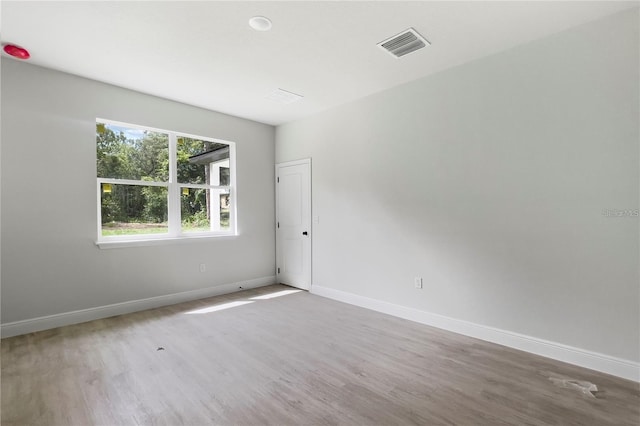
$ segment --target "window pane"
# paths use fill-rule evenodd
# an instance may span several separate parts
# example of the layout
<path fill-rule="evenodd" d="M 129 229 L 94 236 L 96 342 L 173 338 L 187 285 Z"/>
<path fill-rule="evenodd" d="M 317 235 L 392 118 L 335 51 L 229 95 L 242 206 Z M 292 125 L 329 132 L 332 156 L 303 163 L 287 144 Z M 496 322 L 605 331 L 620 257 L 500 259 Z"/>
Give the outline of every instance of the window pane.
<path fill-rule="evenodd" d="M 177 175 L 179 183 L 205 184 L 219 186 L 226 186 L 230 185 L 229 154 L 229 147 L 227 144 L 205 141 L 184 137 L 178 137 L 177 144 Z"/>
<path fill-rule="evenodd" d="M 230 230 L 230 195 L 229 191 L 217 190 L 217 195 L 220 204 L 219 217 L 220 228 L 223 230 Z"/>
<path fill-rule="evenodd" d="M 167 134 L 97 122 L 96 128 L 97 154 L 97 177 L 110 178 L 167 182 L 169 174 L 169 139 Z"/>
<path fill-rule="evenodd" d="M 159 234 L 168 232 L 167 217 L 168 219 L 167 196 L 168 192 L 166 187 L 110 184 L 105 183 L 101 184 L 101 207 L 102 221 L 101 228 L 102 236 L 148 234 Z"/>
<path fill-rule="evenodd" d="M 229 222 L 230 200 L 229 190 L 221 189 L 198 189 L 181 187 L 181 207 L 182 229 L 182 233 L 195 232 L 224 231 L 229 229 Z"/>

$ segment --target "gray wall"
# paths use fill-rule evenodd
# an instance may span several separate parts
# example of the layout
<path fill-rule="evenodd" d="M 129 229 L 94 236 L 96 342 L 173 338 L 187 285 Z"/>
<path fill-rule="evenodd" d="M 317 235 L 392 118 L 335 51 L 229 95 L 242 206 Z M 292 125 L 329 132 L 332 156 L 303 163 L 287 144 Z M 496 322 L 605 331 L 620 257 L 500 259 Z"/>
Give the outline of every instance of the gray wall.
<path fill-rule="evenodd" d="M 2 63 L 2 179 L 2 323 L 202 288 L 273 275 L 275 266 L 274 199 L 274 127 L 173 102 L 62 73 L 4 59 Z M 94 245 L 97 234 L 96 204 L 95 117 L 104 118 L 228 140 L 236 142 L 238 197 L 238 237 L 195 241 L 184 244 L 102 250 Z M 207 263 L 206 273 L 199 273 L 199 263 Z"/>
<path fill-rule="evenodd" d="M 320 217 L 313 234 L 313 284 L 494 327 L 634 361 L 639 361 L 639 219 L 604 217 L 603 209 L 638 209 L 639 192 L 639 75 L 638 10 L 635 9 L 449 70 L 276 129 L 276 162 L 313 157 L 313 215 Z M 413 276 L 424 277 L 424 289 L 414 289 Z"/>

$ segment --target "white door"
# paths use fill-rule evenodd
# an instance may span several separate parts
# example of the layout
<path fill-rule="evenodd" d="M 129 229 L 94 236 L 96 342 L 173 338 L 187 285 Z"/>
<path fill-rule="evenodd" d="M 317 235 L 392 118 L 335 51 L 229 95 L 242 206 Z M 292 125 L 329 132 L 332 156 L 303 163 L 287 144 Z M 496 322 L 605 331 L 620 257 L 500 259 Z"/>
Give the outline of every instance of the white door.
<path fill-rule="evenodd" d="M 276 164 L 276 267 L 278 282 L 307 290 L 311 288 L 311 182 L 310 177 L 311 159 Z"/>

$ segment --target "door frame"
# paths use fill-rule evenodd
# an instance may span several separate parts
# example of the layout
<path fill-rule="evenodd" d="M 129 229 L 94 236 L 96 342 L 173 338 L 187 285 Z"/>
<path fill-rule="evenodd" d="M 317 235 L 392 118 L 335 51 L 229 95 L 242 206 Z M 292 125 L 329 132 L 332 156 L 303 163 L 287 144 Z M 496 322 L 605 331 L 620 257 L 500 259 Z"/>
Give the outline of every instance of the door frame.
<path fill-rule="evenodd" d="M 274 182 L 275 186 L 275 219 L 274 228 L 276 233 L 275 238 L 276 249 L 275 270 L 276 279 L 278 280 L 278 261 L 280 257 L 280 252 L 281 248 L 279 247 L 278 238 L 279 206 L 279 189 L 278 185 L 279 173 L 279 169 L 285 167 L 307 164 L 309 169 L 308 192 L 309 214 L 308 221 L 310 230 L 309 241 L 309 269 L 307 278 L 309 285 L 308 291 L 310 291 L 313 284 L 312 282 L 313 256 L 313 238 L 314 232 L 312 224 L 313 213 L 312 198 L 312 159 L 310 157 L 296 160 L 281 162 L 275 164 L 275 177 Z"/>

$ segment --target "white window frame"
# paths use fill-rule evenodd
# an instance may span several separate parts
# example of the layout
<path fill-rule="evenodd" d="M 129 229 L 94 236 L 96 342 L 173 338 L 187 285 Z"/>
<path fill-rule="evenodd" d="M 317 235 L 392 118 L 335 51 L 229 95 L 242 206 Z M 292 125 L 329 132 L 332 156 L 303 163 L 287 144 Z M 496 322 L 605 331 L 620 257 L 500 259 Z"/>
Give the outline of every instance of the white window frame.
<path fill-rule="evenodd" d="M 167 242 L 182 242 L 195 239 L 208 238 L 232 237 L 237 236 L 237 202 L 236 179 L 236 157 L 235 142 L 146 126 L 99 118 L 96 118 L 96 123 L 100 123 L 133 129 L 167 134 L 169 138 L 169 178 L 166 182 L 105 178 L 97 177 L 97 239 L 96 244 L 101 248 L 112 248 L 163 244 Z M 163 234 L 146 234 L 107 236 L 102 236 L 101 191 L 104 183 L 118 185 L 129 185 L 167 187 L 168 201 L 168 232 Z M 180 137 L 190 138 L 210 142 L 225 144 L 229 146 L 229 156 L 230 180 L 229 185 L 217 185 L 178 183 L 177 178 L 177 142 Z M 184 187 L 194 189 L 228 190 L 230 195 L 229 212 L 229 226 L 228 230 L 183 233 L 181 223 L 181 191 Z"/>

